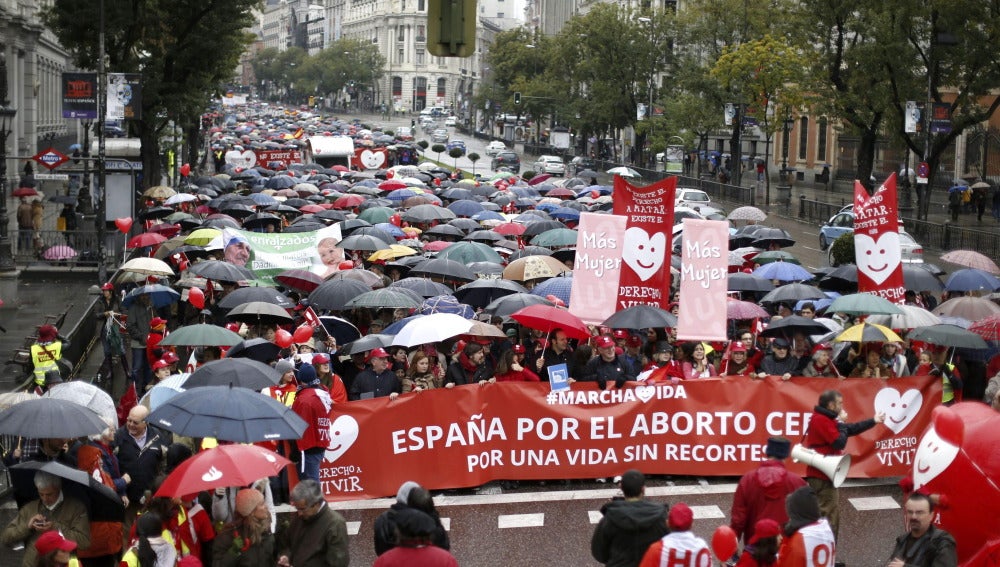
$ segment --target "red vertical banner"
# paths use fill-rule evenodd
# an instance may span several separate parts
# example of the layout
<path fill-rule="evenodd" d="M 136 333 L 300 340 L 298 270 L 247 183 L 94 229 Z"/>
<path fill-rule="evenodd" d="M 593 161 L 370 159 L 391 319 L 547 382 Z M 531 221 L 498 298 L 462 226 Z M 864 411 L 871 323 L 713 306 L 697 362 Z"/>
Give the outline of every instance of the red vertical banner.
<path fill-rule="evenodd" d="M 726 340 L 728 269 L 728 253 L 729 241 L 728 222 L 685 218 L 684 223 L 680 292 L 685 301 L 680 311 L 676 337 L 680 340 Z"/>
<path fill-rule="evenodd" d="M 870 198 L 865 188 L 855 180 L 854 219 L 854 235 L 856 262 L 858 269 L 858 290 L 875 294 L 896 303 L 903 303 L 905 290 L 901 261 L 901 250 L 899 232 L 896 174 L 894 172 Z"/>
<path fill-rule="evenodd" d="M 620 176 L 614 176 L 614 214 L 628 217 L 622 250 L 622 265 L 617 297 L 617 309 L 623 309 L 634 305 L 647 304 L 666 309 L 670 298 L 671 239 L 674 216 L 674 203 L 677 180 L 674 176 L 643 187 L 633 186 Z"/>

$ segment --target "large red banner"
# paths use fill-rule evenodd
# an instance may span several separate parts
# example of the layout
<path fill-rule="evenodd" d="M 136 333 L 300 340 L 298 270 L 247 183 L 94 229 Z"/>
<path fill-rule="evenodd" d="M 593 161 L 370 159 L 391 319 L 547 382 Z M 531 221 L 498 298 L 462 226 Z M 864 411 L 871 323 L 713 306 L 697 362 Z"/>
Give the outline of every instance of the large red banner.
<path fill-rule="evenodd" d="M 858 270 L 858 292 L 869 292 L 896 303 L 904 302 L 905 288 L 901 262 L 901 250 L 899 232 L 896 174 L 892 173 L 882 186 L 870 198 L 865 188 L 855 180 L 854 219 L 854 236 L 856 263 Z"/>
<path fill-rule="evenodd" d="M 615 176 L 613 214 L 627 217 L 626 229 L 622 251 L 623 264 L 618 289 L 617 309 L 623 309 L 634 305 L 647 304 L 666 309 L 669 303 L 672 228 L 674 217 L 674 204 L 677 180 L 674 176 L 643 187 L 633 186 L 620 176 Z"/>
<path fill-rule="evenodd" d="M 254 150 L 257 164 L 270 169 L 274 169 L 273 164 L 280 163 L 287 168 L 290 164 L 302 163 L 302 152 L 299 150 Z"/>
<path fill-rule="evenodd" d="M 635 467 L 647 473 L 713 476 L 739 476 L 765 459 L 764 450 L 768 436 L 784 436 L 799 443 L 819 395 L 829 387 L 841 391 L 851 421 L 860 421 L 884 410 L 886 422 L 850 440 L 846 449 L 854 458 L 850 471 L 853 477 L 901 476 L 907 473 L 920 438 L 941 398 L 940 380 L 930 377 L 841 380 L 796 378 L 786 382 L 774 378 L 751 380 L 741 376 L 685 381 L 675 385 L 629 385 L 622 389 L 597 390 L 596 384 L 576 382 L 571 389 L 553 393 L 546 383 L 507 383 L 440 389 L 336 405 L 331 415 L 330 442 L 321 471 L 322 488 L 329 501 L 379 497 L 394 494 L 403 481 L 413 480 L 430 489 L 477 486 L 492 480 L 564 479 L 609 477 Z M 804 474 L 803 465 L 793 465 L 792 470 Z"/>

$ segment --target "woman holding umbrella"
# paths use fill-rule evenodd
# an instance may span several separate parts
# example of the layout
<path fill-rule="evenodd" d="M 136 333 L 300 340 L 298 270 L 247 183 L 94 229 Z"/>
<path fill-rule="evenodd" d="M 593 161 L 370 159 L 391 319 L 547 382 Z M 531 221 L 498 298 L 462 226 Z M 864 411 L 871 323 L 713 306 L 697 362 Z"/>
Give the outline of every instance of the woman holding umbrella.
<path fill-rule="evenodd" d="M 274 536 L 271 532 L 271 518 L 262 493 L 254 488 L 244 488 L 237 493 L 235 515 L 233 521 L 223 527 L 213 543 L 213 567 L 254 567 L 266 565 L 274 565 L 276 560 Z"/>

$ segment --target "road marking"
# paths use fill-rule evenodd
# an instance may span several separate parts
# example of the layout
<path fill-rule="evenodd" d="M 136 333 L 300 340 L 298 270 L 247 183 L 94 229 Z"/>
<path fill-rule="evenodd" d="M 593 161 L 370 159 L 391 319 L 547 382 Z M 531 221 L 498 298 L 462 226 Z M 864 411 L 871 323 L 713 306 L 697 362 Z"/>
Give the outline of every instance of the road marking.
<path fill-rule="evenodd" d="M 533 527 L 544 527 L 544 513 L 534 513 L 532 514 L 522 514 L 502 515 L 498 516 L 498 529 Z"/>
<path fill-rule="evenodd" d="M 359 533 L 361 522 L 359 521 L 347 521 L 346 526 L 348 535 L 356 535 Z"/>
<path fill-rule="evenodd" d="M 596 511 L 590 510 L 592 511 L 588 511 L 589 520 L 590 524 L 596 524 L 600 521 L 603 516 L 600 511 Z"/>
<path fill-rule="evenodd" d="M 694 519 L 710 519 L 725 518 L 725 515 L 718 505 L 702 505 L 700 506 L 690 506 Z"/>
<path fill-rule="evenodd" d="M 849 502 L 853 505 L 856 510 L 861 511 L 886 510 L 891 509 L 900 509 L 901 507 L 897 501 L 892 496 L 878 496 L 876 497 L 865 497 L 849 498 Z"/>
<path fill-rule="evenodd" d="M 444 518 L 440 518 L 441 523 L 445 530 L 450 532 L 450 517 L 446 517 Z"/>

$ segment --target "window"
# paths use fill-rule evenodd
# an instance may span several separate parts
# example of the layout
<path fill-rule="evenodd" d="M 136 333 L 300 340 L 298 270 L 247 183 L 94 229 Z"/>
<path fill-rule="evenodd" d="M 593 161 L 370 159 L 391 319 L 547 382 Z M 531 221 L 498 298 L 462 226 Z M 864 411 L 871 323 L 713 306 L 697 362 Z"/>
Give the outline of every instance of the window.
<path fill-rule="evenodd" d="M 421 12 L 425 11 L 425 0 L 418 0 L 417 3 L 417 10 Z"/>
<path fill-rule="evenodd" d="M 405 39 L 405 26 L 401 25 L 397 27 L 397 41 L 401 42 L 406 40 Z"/>
<path fill-rule="evenodd" d="M 397 51 L 397 57 L 395 63 L 399 64 L 403 63 L 404 59 L 404 49 L 400 47 Z"/>
<path fill-rule="evenodd" d="M 827 158 L 827 134 L 828 123 L 826 118 L 824 116 L 818 120 L 817 147 L 817 151 L 816 155 L 817 161 L 826 162 Z"/>
<path fill-rule="evenodd" d="M 799 130 L 798 153 L 798 159 L 802 160 L 806 160 L 807 156 L 808 132 L 808 117 L 804 116 L 800 118 Z"/>
<path fill-rule="evenodd" d="M 416 28 L 417 41 L 424 41 L 426 35 L 425 30 L 425 26 L 423 25 L 417 25 Z"/>
<path fill-rule="evenodd" d="M 395 98 L 402 95 L 402 77 L 394 76 L 392 79 L 392 94 Z"/>
<path fill-rule="evenodd" d="M 437 82 L 437 97 L 442 97 L 442 98 L 446 96 L 446 78 L 439 78 Z"/>
<path fill-rule="evenodd" d="M 416 49 L 415 54 L 415 65 L 425 65 L 425 51 L 422 49 Z"/>

